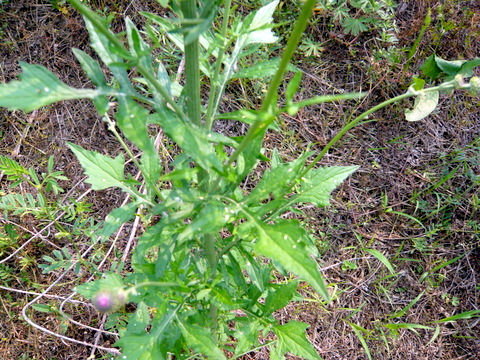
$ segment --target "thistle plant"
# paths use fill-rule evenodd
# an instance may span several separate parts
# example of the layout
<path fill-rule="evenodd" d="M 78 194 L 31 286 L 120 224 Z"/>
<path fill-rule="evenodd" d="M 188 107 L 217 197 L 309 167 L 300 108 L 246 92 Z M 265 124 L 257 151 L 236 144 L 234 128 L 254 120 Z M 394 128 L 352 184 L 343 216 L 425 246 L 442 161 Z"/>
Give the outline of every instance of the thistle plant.
<path fill-rule="evenodd" d="M 121 349 L 123 358 L 136 359 L 238 358 L 253 349 L 268 347 L 271 359 L 282 359 L 287 352 L 306 359 L 321 359 L 306 335 L 307 324 L 295 321 L 280 325 L 273 314 L 296 298 L 299 281 L 306 281 L 327 303 L 335 294 L 325 281 L 315 259 L 319 255 L 311 236 L 299 221 L 285 215 L 292 211 L 301 212 L 299 205 L 307 203 L 320 207 L 328 206 L 331 192 L 356 170 L 356 166 L 319 167 L 322 157 L 348 130 L 364 121 L 371 113 L 396 101 L 410 97 L 417 97 L 416 107 L 406 116 L 412 121 L 421 119 L 434 109 L 439 92 L 457 88 L 478 89 L 477 79 L 471 85 L 458 78 L 428 89 L 418 82 L 405 94 L 381 104 L 350 121 L 318 155 L 307 149 L 295 160 L 285 161 L 276 150 L 262 148 L 264 136 L 283 112 L 293 115 L 303 107 L 318 103 L 359 98 L 359 93 L 316 97 L 295 103 L 294 96 L 301 84 L 301 72 L 295 72 L 286 86 L 283 105 L 279 105 L 279 90 L 316 1 L 306 0 L 280 60 L 272 59 L 248 68 L 239 68 L 239 60 L 260 45 L 273 43 L 278 40 L 272 30 L 273 14 L 280 0 L 275 0 L 245 17 L 234 16 L 231 0 L 164 0 L 159 2 L 171 8 L 176 17 L 169 19 L 150 13 L 142 13 L 148 21 L 147 39 L 128 17 L 125 22 L 125 36 L 113 33 L 105 20 L 78 0 L 67 0 L 83 15 L 93 49 L 112 78 L 106 78 L 99 62 L 79 49 L 72 50 L 95 89 L 76 89 L 66 85 L 44 67 L 22 63 L 20 79 L 0 86 L 0 106 L 28 111 L 62 100 L 89 98 L 125 151 L 114 158 L 84 149 L 73 143 L 66 144 L 82 165 L 93 190 L 116 188 L 130 195 L 131 202 L 112 211 L 91 240 L 104 242 L 122 225 L 140 215 L 144 226 L 130 259 L 132 272 L 122 271 L 124 264 L 95 281 L 77 286 L 76 292 L 90 299 L 99 312 L 119 312 L 127 301 L 134 303 L 136 310 L 128 315 L 129 324 L 115 345 Z M 246 109 L 232 113 L 221 113 L 222 100 L 227 84 L 241 74 L 253 78 L 272 77 L 261 107 L 257 110 Z M 184 53 L 185 65 L 184 82 L 180 83 L 155 56 L 148 41 L 155 43 L 155 36 L 166 37 Z M 152 128 L 159 129 L 181 150 L 170 164 L 161 159 Z M 232 119 L 245 122 L 250 127 L 244 136 L 230 137 L 212 130 L 219 119 Z M 240 185 L 261 161 L 269 165 L 254 188 L 248 191 Z M 125 172 L 126 157 L 132 161 L 142 175 L 139 181 Z M 260 345 L 259 337 L 274 333 L 275 339 Z M 208 83 L 209 92 L 203 95 L 200 85 Z"/>

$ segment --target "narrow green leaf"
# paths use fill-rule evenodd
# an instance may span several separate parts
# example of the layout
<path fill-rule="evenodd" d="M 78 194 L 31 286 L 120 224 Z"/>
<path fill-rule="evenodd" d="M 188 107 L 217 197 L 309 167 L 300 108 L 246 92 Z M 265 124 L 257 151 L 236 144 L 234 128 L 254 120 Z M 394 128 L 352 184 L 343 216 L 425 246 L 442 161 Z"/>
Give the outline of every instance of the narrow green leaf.
<path fill-rule="evenodd" d="M 429 341 L 425 346 L 428 346 L 432 344 L 436 339 L 440 333 L 441 329 L 442 328 L 438 325 L 436 325 L 435 331 L 433 335 L 432 334 L 432 338 Z"/>
<path fill-rule="evenodd" d="M 291 321 L 284 325 L 276 325 L 272 328 L 278 338 L 279 343 L 278 346 L 279 352 L 282 354 L 289 352 L 297 356 L 310 360 L 321 360 L 321 358 L 307 338 L 305 332 L 309 325 L 301 322 Z"/>
<path fill-rule="evenodd" d="M 360 326 L 356 324 L 351 323 L 347 321 L 347 322 L 352 328 L 352 329 L 358 338 L 361 344 L 364 349 L 367 356 L 369 360 L 373 360 L 367 343 L 363 335 L 364 332 L 368 332 L 367 330 Z"/>
<path fill-rule="evenodd" d="M 309 255 L 302 240 L 298 238 L 298 234 L 304 232 L 299 223 L 291 221 L 282 223 L 282 225 L 273 225 L 257 224 L 258 233 L 259 237 L 254 247 L 259 253 L 276 261 L 287 270 L 299 276 L 309 283 L 327 302 L 330 298 L 317 264 Z"/>
<path fill-rule="evenodd" d="M 419 333 L 415 330 L 418 329 L 425 329 L 430 330 L 433 328 L 424 325 L 407 323 L 394 323 L 390 324 L 384 324 L 383 326 L 389 329 L 394 330 L 403 329 L 407 329 L 412 331 L 418 334 Z"/>
<path fill-rule="evenodd" d="M 0 84 L 0 107 L 5 107 L 11 109 L 19 109 L 28 112 L 41 107 L 46 106 L 58 101 L 65 100 L 88 98 L 92 99 L 100 94 L 97 90 L 89 89 L 76 89 L 69 86 L 60 81 L 55 75 L 44 67 L 39 65 L 31 65 L 23 62 L 19 62 L 23 72 L 19 75 L 20 81 L 14 80 L 6 84 Z"/>
<path fill-rule="evenodd" d="M 72 50 L 77 59 L 80 63 L 82 68 L 92 82 L 96 85 L 99 90 L 107 90 L 109 87 L 106 81 L 101 68 L 98 62 L 89 55 L 81 50 L 74 48 Z M 108 111 L 109 107 L 109 99 L 105 96 L 100 95 L 93 98 L 92 99 L 97 110 L 100 115 L 104 115 Z"/>
<path fill-rule="evenodd" d="M 212 359 L 219 360 L 226 359 L 225 354 L 218 347 L 208 329 L 201 327 L 197 325 L 193 325 L 182 321 L 178 318 L 177 323 L 182 333 L 184 339 L 187 345 L 199 353 L 204 354 L 208 356 Z"/>
<path fill-rule="evenodd" d="M 153 188 L 160 177 L 161 173 L 161 161 L 157 151 L 154 145 L 154 141 L 148 134 L 147 124 L 148 110 L 143 107 L 131 99 L 125 96 L 119 96 L 119 101 L 118 110 L 115 116 L 117 123 L 123 134 L 139 148 L 143 153 L 141 160 L 141 166 L 142 174 L 149 185 Z"/>
<path fill-rule="evenodd" d="M 465 312 L 459 314 L 444 318 L 433 322 L 434 323 L 443 323 L 452 322 L 463 319 L 467 319 L 480 317 L 480 310 L 473 310 Z"/>
<path fill-rule="evenodd" d="M 82 68 L 90 79 L 96 86 L 101 88 L 104 87 L 109 87 L 106 81 L 102 70 L 97 60 L 93 59 L 90 55 L 79 49 L 73 47 L 72 51 L 79 62 Z"/>
<path fill-rule="evenodd" d="M 420 299 L 424 294 L 425 291 L 423 291 L 414 299 L 406 306 L 401 310 L 389 316 L 388 319 L 399 318 L 405 315 L 411 307 L 413 307 Z"/>
<path fill-rule="evenodd" d="M 77 145 L 70 143 L 66 143 L 74 153 L 80 162 L 85 172 L 88 176 L 87 183 L 91 184 L 93 190 L 101 190 L 113 187 L 118 187 L 126 191 L 130 192 L 130 190 L 124 183 L 124 159 L 122 155 L 119 155 L 114 159 L 93 151 L 86 150 Z"/>
<path fill-rule="evenodd" d="M 37 311 L 45 313 L 52 313 L 54 312 L 50 306 L 46 304 L 33 304 L 32 307 L 34 309 Z"/>
<path fill-rule="evenodd" d="M 385 265 L 392 275 L 396 275 L 397 274 L 394 269 L 392 264 L 391 263 L 380 251 L 373 249 L 363 249 L 367 252 L 375 257 L 381 262 Z"/>
<path fill-rule="evenodd" d="M 413 110 L 405 110 L 405 116 L 407 121 L 417 121 L 421 120 L 431 114 L 435 109 L 438 103 L 439 97 L 439 91 L 432 91 L 428 92 L 422 91 L 417 95 L 415 101 Z"/>

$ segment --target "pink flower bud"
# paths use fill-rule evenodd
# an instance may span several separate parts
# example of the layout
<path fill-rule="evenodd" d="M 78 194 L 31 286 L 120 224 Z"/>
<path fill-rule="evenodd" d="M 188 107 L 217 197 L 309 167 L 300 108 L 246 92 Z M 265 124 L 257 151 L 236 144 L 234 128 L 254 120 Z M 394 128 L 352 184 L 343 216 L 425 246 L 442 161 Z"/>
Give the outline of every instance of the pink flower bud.
<path fill-rule="evenodd" d="M 121 289 L 116 289 L 114 290 L 104 290 L 100 291 L 92 298 L 92 302 L 95 308 L 101 313 L 114 312 L 121 308 L 125 304 L 127 300 L 127 292 Z"/>

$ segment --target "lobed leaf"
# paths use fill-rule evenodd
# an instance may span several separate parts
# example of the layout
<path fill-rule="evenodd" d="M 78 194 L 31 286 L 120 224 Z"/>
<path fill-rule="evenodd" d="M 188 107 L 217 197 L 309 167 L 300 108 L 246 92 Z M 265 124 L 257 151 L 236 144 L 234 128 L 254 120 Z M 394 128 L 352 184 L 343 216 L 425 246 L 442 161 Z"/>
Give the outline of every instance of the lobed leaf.
<path fill-rule="evenodd" d="M 278 338 L 279 343 L 277 346 L 278 350 L 277 351 L 282 354 L 289 352 L 297 356 L 310 360 L 321 360 L 321 358 L 306 337 L 305 331 L 309 326 L 308 324 L 296 321 L 291 321 L 283 325 L 276 325 L 272 328 Z"/>
<path fill-rule="evenodd" d="M 41 107 L 49 105 L 58 101 L 65 100 L 88 98 L 92 99 L 99 95 L 99 91 L 92 89 L 76 89 L 69 86 L 58 79 L 54 74 L 44 67 L 39 65 L 31 65 L 20 61 L 20 65 L 23 72 L 19 76 L 21 81 L 14 80 L 6 84 L 0 84 L 0 107 L 5 107 L 10 109 L 21 110 L 28 112 L 32 111 Z"/>
<path fill-rule="evenodd" d="M 127 192 L 131 192 L 129 187 L 125 185 L 124 170 L 124 159 L 122 155 L 119 155 L 113 159 L 94 151 L 86 150 L 77 145 L 70 143 L 66 143 L 74 153 L 80 162 L 85 172 L 88 176 L 87 183 L 91 184 L 93 190 L 101 190 L 113 187 L 118 187 Z"/>
<path fill-rule="evenodd" d="M 177 323 L 182 333 L 184 339 L 188 346 L 200 353 L 204 354 L 208 356 L 212 359 L 219 360 L 226 359 L 225 354 L 217 346 L 215 341 L 210 333 L 203 327 L 196 325 L 189 324 L 188 322 L 184 322 L 178 319 Z"/>
<path fill-rule="evenodd" d="M 294 221 L 286 221 L 282 223 L 274 225 L 268 225 L 261 223 L 256 224 L 258 231 L 258 239 L 255 245 L 255 250 L 261 254 L 277 262 L 287 270 L 299 276 L 306 281 L 323 297 L 325 301 L 330 301 L 330 297 L 327 290 L 322 276 L 318 268 L 316 261 L 310 257 L 303 241 L 299 236 L 306 233 L 298 222 Z"/>

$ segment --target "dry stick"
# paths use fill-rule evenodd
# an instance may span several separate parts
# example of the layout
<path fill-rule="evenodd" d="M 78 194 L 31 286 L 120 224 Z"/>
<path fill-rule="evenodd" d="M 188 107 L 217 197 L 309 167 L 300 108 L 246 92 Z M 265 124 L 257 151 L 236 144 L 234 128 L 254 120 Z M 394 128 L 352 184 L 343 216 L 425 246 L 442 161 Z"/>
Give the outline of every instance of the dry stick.
<path fill-rule="evenodd" d="M 92 344 L 74 339 L 57 333 L 37 324 L 31 319 L 27 315 L 27 309 L 49 292 L 76 264 L 78 262 L 74 262 L 71 266 L 58 277 L 45 291 L 37 296 L 31 301 L 24 306 L 22 310 L 22 315 L 25 321 L 37 329 L 44 332 L 64 340 L 75 343 L 90 347 L 94 347 L 98 349 L 112 353 L 116 355 L 120 355 L 121 354 L 119 350 L 114 348 L 109 348 Z M 94 247 L 95 244 L 93 244 L 80 256 L 82 257 L 86 256 Z"/>
<path fill-rule="evenodd" d="M 38 231 L 29 239 L 22 245 L 13 252 L 8 256 L 0 261 L 0 264 L 4 263 L 9 260 L 13 257 L 24 248 L 32 241 L 36 238 L 40 237 L 41 239 L 41 234 L 46 230 L 47 230 L 53 225 L 60 219 L 61 219 L 66 212 L 62 211 L 55 219 Z M 77 203 L 79 201 L 88 194 L 91 190 L 92 189 L 89 189 L 76 199 Z"/>
<path fill-rule="evenodd" d="M 114 336 L 118 336 L 118 333 L 116 333 L 108 331 L 102 329 L 89 326 L 72 319 L 71 317 L 67 315 L 63 309 L 65 304 L 65 303 L 73 301 L 70 299 L 76 294 L 74 293 L 62 301 L 61 305 L 60 303 L 59 311 L 63 317 L 70 322 L 83 328 L 84 328 L 95 331 L 96 332 L 100 332 L 105 334 Z M 103 322 L 101 322 L 100 325 L 103 326 Z"/>
<path fill-rule="evenodd" d="M 28 119 L 28 121 L 22 133 L 20 133 L 20 137 L 18 142 L 13 151 L 12 152 L 12 157 L 16 158 L 17 157 L 19 156 L 20 150 L 22 143 L 25 139 L 31 127 L 31 125 L 37 113 L 37 110 L 34 110 L 31 114 Z"/>
<path fill-rule="evenodd" d="M 7 219 L 0 219 L 0 221 L 4 222 L 5 223 L 14 225 L 15 227 L 20 229 L 26 232 L 26 233 L 30 233 L 33 236 L 39 232 L 35 233 L 36 229 L 34 229 L 35 231 L 32 231 L 28 229 L 17 223 Z M 57 249 L 61 249 L 61 247 L 48 240 L 46 236 L 42 236 L 38 235 L 39 238 L 44 242 L 48 244 Z M 43 232 L 44 228 L 41 232 Z"/>
<path fill-rule="evenodd" d="M 68 298 L 71 296 L 67 297 L 57 295 L 43 294 L 30 291 L 28 291 L 2 286 L 0 286 L 0 289 L 12 292 L 15 292 L 29 295 L 40 296 L 62 300 L 72 303 L 86 305 L 86 303 L 82 301 L 70 299 Z"/>

